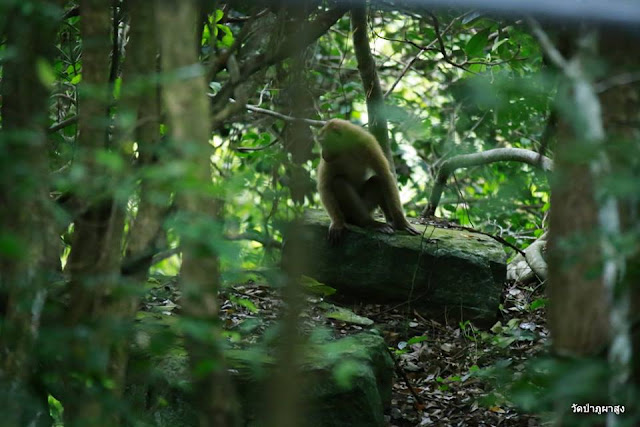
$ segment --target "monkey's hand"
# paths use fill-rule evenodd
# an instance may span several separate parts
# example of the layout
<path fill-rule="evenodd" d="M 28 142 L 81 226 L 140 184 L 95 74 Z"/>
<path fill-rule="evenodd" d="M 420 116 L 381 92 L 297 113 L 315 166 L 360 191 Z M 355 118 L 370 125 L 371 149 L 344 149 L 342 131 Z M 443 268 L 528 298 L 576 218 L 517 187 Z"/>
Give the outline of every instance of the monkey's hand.
<path fill-rule="evenodd" d="M 421 233 L 416 229 L 407 221 L 405 220 L 402 224 L 396 225 L 394 225 L 394 229 L 398 230 L 402 230 L 407 232 L 412 235 L 420 235 Z"/>
<path fill-rule="evenodd" d="M 374 221 L 371 226 L 372 229 L 378 232 L 386 234 L 393 234 L 394 230 L 394 228 L 390 225 L 386 223 L 375 221 Z"/>
<path fill-rule="evenodd" d="M 330 245 L 334 246 L 339 243 L 344 235 L 345 231 L 345 227 L 343 223 L 331 222 L 327 238 L 329 241 Z"/>

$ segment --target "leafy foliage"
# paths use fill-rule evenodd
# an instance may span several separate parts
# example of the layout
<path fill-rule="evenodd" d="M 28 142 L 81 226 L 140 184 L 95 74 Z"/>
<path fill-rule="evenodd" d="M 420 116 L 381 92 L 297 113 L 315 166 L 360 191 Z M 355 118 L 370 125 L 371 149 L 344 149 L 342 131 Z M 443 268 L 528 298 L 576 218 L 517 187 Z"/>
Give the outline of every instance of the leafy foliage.
<path fill-rule="evenodd" d="M 96 41 L 85 39 L 84 15 L 77 1 L 0 1 L 0 63 L 3 81 L 0 162 L 7 204 L 0 233 L 1 273 L 10 279 L 0 280 L 0 327 L 10 332 L 3 354 L 17 348 L 29 357 L 0 365 L 0 386 L 5 386 L 4 369 L 17 368 L 15 378 L 27 407 L 47 406 L 54 424 L 77 421 L 85 408 L 73 408 L 70 390 L 134 420 L 126 404 L 120 402 L 129 347 L 144 348 L 149 359 L 181 349 L 191 357 L 193 378 L 200 379 L 223 366 L 215 351 L 225 348 L 241 352 L 257 377 L 260 363 L 270 363 L 287 329 L 272 319 L 283 305 L 273 290 L 287 290 L 279 251 L 289 226 L 304 210 L 320 206 L 315 184 L 319 153 L 314 141 L 316 131 L 307 121 L 338 117 L 368 126 L 367 95 L 360 78 L 349 16 L 331 2 L 311 1 L 289 8 L 266 1 L 199 2 L 197 28 L 175 28 L 176 35 L 191 31 L 201 38 L 183 49 L 197 49 L 198 63 L 167 72 L 165 45 L 173 29 L 157 28 L 152 7 L 125 0 L 94 7 L 109 18 L 112 33 L 101 40 L 107 47 L 99 58 L 109 57 L 109 66 L 97 71 L 87 54 Z M 404 9 L 369 10 L 369 34 L 378 76 L 385 95 L 384 117 L 389 123 L 391 146 L 405 210 L 414 217 L 422 213 L 442 162 L 457 155 L 510 147 L 552 153 L 554 148 L 546 133 L 558 78 L 547 70 L 539 45 L 521 20 L 490 16 L 477 11 Z M 546 230 L 550 203 L 548 175 L 532 166 L 511 161 L 459 169 L 447 182 L 437 216 L 498 235 L 520 248 L 527 245 Z M 595 384 L 604 375 L 601 365 L 584 365 L 575 370 L 542 362 L 528 366 L 514 382 L 504 377 L 509 367 L 474 351 L 453 372 L 429 372 L 429 380 L 441 398 L 477 379 L 498 385 L 494 393 L 483 393 L 492 418 L 517 404 L 528 410 L 550 411 L 554 398 L 561 395 L 563 375 L 583 373 Z M 457 335 L 453 344 L 442 341 L 442 329 L 417 323 L 395 337 L 394 355 L 428 372 L 420 357 L 439 331 L 438 362 L 455 347 L 484 346 L 494 356 L 538 345 L 545 334 L 538 325 L 547 301 L 528 288 L 526 299 L 503 310 L 504 321 L 483 332 L 467 321 L 445 331 Z M 302 284 L 312 296 L 314 319 L 345 329 L 370 327 L 376 314 L 315 303 L 337 290 L 307 277 Z M 206 83 L 194 98 L 213 126 L 205 141 L 190 141 L 175 129 L 193 130 L 199 123 L 176 119 L 187 108 L 161 97 L 197 78 Z M 620 197 L 632 197 L 637 191 L 637 176 L 632 172 L 606 180 L 605 187 Z M 197 278 L 199 261 L 212 277 L 201 278 L 202 292 L 176 287 L 176 275 L 185 280 L 185 264 Z M 349 359 L 333 374 L 340 386 L 348 387 L 362 367 Z M 82 251 L 99 254 L 93 261 L 116 260 L 83 278 Z M 327 340 L 332 333 L 316 324 L 303 331 L 310 342 Z M 20 72 L 33 83 L 17 95 L 10 86 Z M 29 39 L 39 29 L 51 29 L 51 40 Z M 631 254 L 637 239 L 632 236 L 619 243 Z M 87 140 L 87 132 L 97 129 L 102 140 Z M 616 149 L 624 158 L 625 140 Z M 296 308 L 295 295 L 285 303 Z M 146 35 L 142 48 L 134 44 Z M 329 358 L 341 353 L 328 349 Z M 97 85 L 96 74 L 106 81 Z M 391 330 L 394 320 L 384 319 Z"/>

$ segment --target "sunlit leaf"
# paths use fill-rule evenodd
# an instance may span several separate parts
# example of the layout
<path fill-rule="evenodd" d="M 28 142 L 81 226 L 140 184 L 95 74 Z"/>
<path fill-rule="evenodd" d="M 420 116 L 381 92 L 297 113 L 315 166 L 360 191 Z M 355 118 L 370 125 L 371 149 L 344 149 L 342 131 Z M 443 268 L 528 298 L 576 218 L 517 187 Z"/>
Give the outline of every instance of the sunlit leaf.
<path fill-rule="evenodd" d="M 490 33 L 490 29 L 486 29 L 479 32 L 472 37 L 467 43 L 464 49 L 466 55 L 470 58 L 475 58 L 481 56 L 484 50 L 488 43 L 488 38 Z"/>

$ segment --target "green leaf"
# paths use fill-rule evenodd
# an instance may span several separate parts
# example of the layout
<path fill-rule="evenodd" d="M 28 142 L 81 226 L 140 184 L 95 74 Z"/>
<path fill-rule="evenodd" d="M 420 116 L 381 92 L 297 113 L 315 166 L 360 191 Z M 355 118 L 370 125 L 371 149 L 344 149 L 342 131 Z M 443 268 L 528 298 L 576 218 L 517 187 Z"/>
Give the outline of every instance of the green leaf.
<path fill-rule="evenodd" d="M 301 284 L 306 290 L 315 295 L 328 296 L 332 295 L 336 293 L 336 289 L 332 287 L 318 281 L 308 276 L 303 275 L 301 278 Z"/>
<path fill-rule="evenodd" d="M 496 39 L 492 47 L 491 46 L 491 51 L 495 51 L 497 49 L 506 42 L 508 41 L 508 38 L 504 38 L 500 39 Z"/>
<path fill-rule="evenodd" d="M 547 302 L 547 299 L 541 298 L 542 299 L 537 299 L 531 302 L 530 306 L 529 307 L 531 311 L 537 310 L 537 309 L 545 307 Z"/>
<path fill-rule="evenodd" d="M 223 17 L 224 16 L 224 12 L 220 9 L 217 9 L 215 12 L 215 22 L 219 22 Z"/>
<path fill-rule="evenodd" d="M 410 339 L 407 342 L 408 345 L 416 344 L 422 342 L 427 341 L 428 339 L 428 337 L 423 335 L 424 336 L 417 336 Z"/>
<path fill-rule="evenodd" d="M 473 64 L 468 67 L 468 68 L 471 72 L 479 74 L 484 72 L 486 70 L 486 66 L 482 64 Z"/>
<path fill-rule="evenodd" d="M 108 169 L 115 172 L 122 170 L 124 166 L 124 162 L 121 156 L 116 153 L 106 150 L 99 150 L 96 154 L 96 162 L 104 166 Z"/>
<path fill-rule="evenodd" d="M 114 83 L 113 93 L 114 99 L 118 100 L 120 97 L 122 83 L 122 79 L 121 77 L 117 77 Z"/>
<path fill-rule="evenodd" d="M 486 29 L 474 35 L 467 43 L 464 49 L 466 54 L 470 58 L 472 58 L 481 56 L 483 51 L 488 43 L 489 29 Z"/>
<path fill-rule="evenodd" d="M 245 308 L 252 313 L 256 313 L 259 311 L 256 305 L 250 300 L 246 298 L 239 298 L 234 296 L 230 296 L 230 300 L 235 304 L 239 305 Z"/>
<path fill-rule="evenodd" d="M 55 84 L 56 80 L 56 76 L 52 66 L 49 62 L 43 59 L 39 58 L 36 63 L 37 70 L 37 74 L 40 81 L 43 85 L 47 87 L 51 87 Z"/>
<path fill-rule="evenodd" d="M 231 47 L 234 41 L 234 37 L 232 32 L 230 28 L 228 26 L 221 24 L 217 24 L 217 26 L 218 30 L 223 32 L 224 34 L 222 38 L 221 43 L 226 47 Z"/>

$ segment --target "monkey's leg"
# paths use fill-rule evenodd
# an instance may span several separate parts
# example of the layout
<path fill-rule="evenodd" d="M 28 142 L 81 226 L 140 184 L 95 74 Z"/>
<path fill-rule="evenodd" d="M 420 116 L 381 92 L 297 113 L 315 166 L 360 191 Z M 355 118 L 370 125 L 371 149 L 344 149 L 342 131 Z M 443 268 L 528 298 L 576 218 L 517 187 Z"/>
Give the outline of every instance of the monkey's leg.
<path fill-rule="evenodd" d="M 364 198 L 373 211 L 378 206 L 380 206 L 384 214 L 387 223 L 391 225 L 394 230 L 404 230 L 414 235 L 420 234 L 406 219 L 400 207 L 393 209 L 394 203 L 393 199 L 385 190 L 385 183 L 382 177 L 375 175 L 368 180 L 363 187 L 362 193 Z"/>
<path fill-rule="evenodd" d="M 377 231 L 389 234 L 393 233 L 393 228 L 387 224 L 379 222 L 374 220 L 371 214 L 373 209 L 370 205 L 370 201 L 365 199 L 353 186 L 348 180 L 340 177 L 334 178 L 332 187 L 341 209 L 345 214 L 346 222 L 365 228 L 371 228 Z"/>
<path fill-rule="evenodd" d="M 367 180 L 361 191 L 362 197 L 370 213 L 374 211 L 377 207 L 381 207 L 387 223 L 391 224 L 393 220 L 388 204 L 382 194 L 383 192 L 383 184 L 381 179 L 377 176 L 373 176 Z"/>

